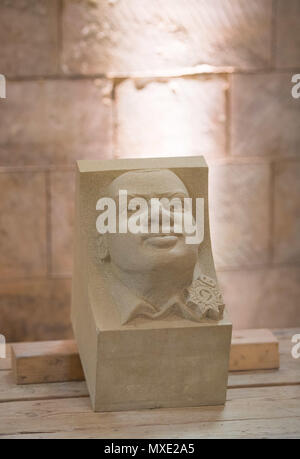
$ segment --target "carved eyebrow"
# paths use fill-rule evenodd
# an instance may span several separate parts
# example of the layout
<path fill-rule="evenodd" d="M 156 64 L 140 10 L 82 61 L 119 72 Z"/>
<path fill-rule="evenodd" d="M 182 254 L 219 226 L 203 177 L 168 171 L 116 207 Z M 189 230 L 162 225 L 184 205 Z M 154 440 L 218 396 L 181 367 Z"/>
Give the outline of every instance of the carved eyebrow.
<path fill-rule="evenodd" d="M 139 194 L 127 194 L 128 200 L 135 198 L 142 198 L 146 199 L 157 198 L 164 198 L 162 197 L 172 198 L 177 197 L 182 198 L 189 197 L 187 193 L 186 192 L 182 190 L 182 191 L 169 192 L 163 193 L 151 193 L 151 195 L 143 194 L 145 195 Z"/>
<path fill-rule="evenodd" d="M 152 198 L 156 198 L 160 199 L 165 198 L 171 199 L 176 198 L 184 199 L 182 198 L 189 198 L 189 197 L 188 193 L 183 190 L 179 190 L 177 191 L 167 192 L 159 194 L 160 193 L 152 193 L 148 195 L 147 194 L 141 195 L 143 194 L 132 194 L 134 193 L 127 194 L 127 197 L 128 201 L 135 198 L 142 198 L 146 200 L 150 200 Z M 117 204 L 119 200 L 119 195 L 115 195 L 113 198 L 116 202 Z"/>
<path fill-rule="evenodd" d="M 183 191 L 182 189 L 181 191 L 166 193 L 165 192 L 164 196 L 169 197 L 189 197 L 187 192 Z"/>

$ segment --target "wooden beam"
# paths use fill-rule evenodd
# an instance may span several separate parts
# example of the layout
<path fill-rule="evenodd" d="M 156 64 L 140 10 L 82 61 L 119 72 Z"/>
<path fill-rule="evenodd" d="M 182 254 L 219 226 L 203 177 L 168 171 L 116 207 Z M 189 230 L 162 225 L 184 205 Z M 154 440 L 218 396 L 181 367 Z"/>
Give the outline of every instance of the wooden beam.
<path fill-rule="evenodd" d="M 75 341 L 60 341 L 21 343 L 11 345 L 12 357 L 12 365 L 14 377 L 16 384 L 34 384 L 54 382 L 77 381 L 83 380 L 84 376 L 77 348 Z M 257 330 L 245 330 L 233 331 L 230 360 L 230 371 L 273 369 L 279 368 L 279 344 L 277 339 L 270 330 L 261 329 Z"/>
<path fill-rule="evenodd" d="M 76 344 L 72 339 L 68 341 L 58 341 L 38 342 L 13 344 L 11 347 L 12 363 L 12 368 L 16 384 L 33 384 L 54 382 L 75 381 L 83 380 L 84 376 Z"/>
<path fill-rule="evenodd" d="M 230 371 L 263 370 L 274 369 L 278 369 L 280 364 L 279 359 L 279 344 L 278 340 L 270 330 L 266 329 L 250 329 L 248 330 L 233 330 L 230 357 Z"/>

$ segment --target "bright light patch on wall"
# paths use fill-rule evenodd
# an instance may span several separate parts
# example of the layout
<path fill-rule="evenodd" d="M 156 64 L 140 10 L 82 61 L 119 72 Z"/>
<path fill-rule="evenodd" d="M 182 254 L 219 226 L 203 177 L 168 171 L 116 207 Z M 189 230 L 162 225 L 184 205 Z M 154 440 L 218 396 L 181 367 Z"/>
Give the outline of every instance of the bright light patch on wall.
<path fill-rule="evenodd" d="M 149 78 L 124 81 L 117 89 L 118 105 L 118 155 L 122 157 L 156 157 L 206 155 L 213 155 L 218 149 L 220 144 L 225 144 L 224 133 L 224 117 L 225 95 L 227 84 L 224 80 L 203 76 L 205 77 L 170 78 Z"/>

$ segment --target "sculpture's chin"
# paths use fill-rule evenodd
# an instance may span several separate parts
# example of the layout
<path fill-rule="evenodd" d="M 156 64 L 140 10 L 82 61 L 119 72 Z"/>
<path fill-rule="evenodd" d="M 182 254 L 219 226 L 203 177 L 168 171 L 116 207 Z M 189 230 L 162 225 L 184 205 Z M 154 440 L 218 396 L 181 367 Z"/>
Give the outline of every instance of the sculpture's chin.
<path fill-rule="evenodd" d="M 151 256 L 147 256 L 147 261 L 144 265 L 145 271 L 161 272 L 164 275 L 168 275 L 172 280 L 172 276 L 179 277 L 183 279 L 191 273 L 192 276 L 197 259 L 197 253 L 191 248 L 177 242 L 171 246 L 156 247 L 148 246 L 147 250 L 151 249 Z M 144 269 L 141 265 L 141 271 Z"/>

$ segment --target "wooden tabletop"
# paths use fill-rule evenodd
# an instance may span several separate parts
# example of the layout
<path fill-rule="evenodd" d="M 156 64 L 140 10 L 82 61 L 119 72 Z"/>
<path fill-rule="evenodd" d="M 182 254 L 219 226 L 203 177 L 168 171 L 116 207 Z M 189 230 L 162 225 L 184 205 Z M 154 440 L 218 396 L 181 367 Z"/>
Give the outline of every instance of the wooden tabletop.
<path fill-rule="evenodd" d="M 294 334 L 300 334 L 300 329 L 274 330 L 280 342 L 280 370 L 230 373 L 226 406 L 151 410 L 105 413 L 96 413 L 92 411 L 85 382 L 59 383 L 19 386 L 15 385 L 12 378 L 10 357 L 0 360 L 0 438 L 155 438 L 300 438 L 300 359 L 294 359 L 291 354 L 292 344 L 291 339 Z"/>

